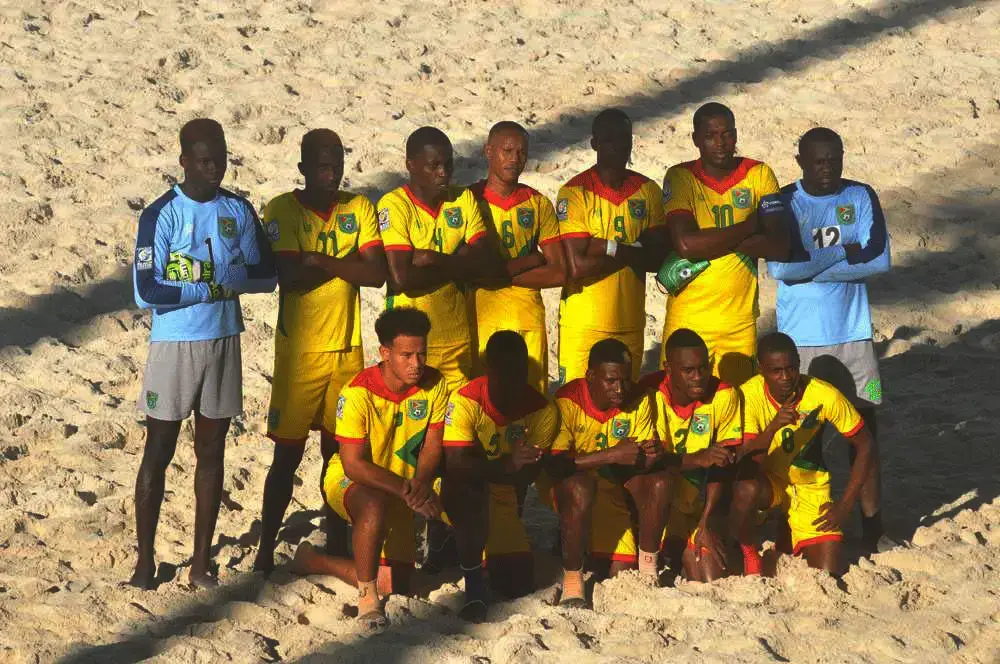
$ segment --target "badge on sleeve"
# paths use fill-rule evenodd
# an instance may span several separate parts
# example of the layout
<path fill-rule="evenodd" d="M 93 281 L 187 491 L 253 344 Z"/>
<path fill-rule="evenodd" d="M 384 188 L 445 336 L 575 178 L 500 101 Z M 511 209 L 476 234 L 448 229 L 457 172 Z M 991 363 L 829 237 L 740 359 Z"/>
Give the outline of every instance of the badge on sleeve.
<path fill-rule="evenodd" d="M 561 222 L 568 220 L 568 199 L 562 198 L 557 201 L 556 212 L 557 216 L 557 220 Z"/>
<path fill-rule="evenodd" d="M 378 227 L 380 232 L 383 232 L 389 229 L 390 225 L 390 213 L 388 208 L 383 208 L 378 211 Z"/>

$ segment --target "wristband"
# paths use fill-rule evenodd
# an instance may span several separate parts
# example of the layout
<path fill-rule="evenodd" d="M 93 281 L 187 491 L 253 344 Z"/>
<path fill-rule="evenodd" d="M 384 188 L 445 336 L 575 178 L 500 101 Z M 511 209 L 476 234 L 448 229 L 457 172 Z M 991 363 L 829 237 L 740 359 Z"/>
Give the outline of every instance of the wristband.
<path fill-rule="evenodd" d="M 606 255 L 610 257 L 615 257 L 617 252 L 618 245 L 617 241 L 610 239 L 606 240 Z"/>

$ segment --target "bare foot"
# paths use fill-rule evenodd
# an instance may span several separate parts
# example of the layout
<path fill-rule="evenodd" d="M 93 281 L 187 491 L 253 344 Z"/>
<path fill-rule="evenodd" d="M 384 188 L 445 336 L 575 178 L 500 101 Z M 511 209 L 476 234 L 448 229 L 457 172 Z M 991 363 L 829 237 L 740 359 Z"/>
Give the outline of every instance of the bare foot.
<path fill-rule="evenodd" d="M 296 549 L 292 562 L 288 564 L 288 569 L 291 573 L 299 575 L 305 575 L 309 574 L 309 563 L 316 554 L 315 548 L 309 541 L 302 541 Z"/>
<path fill-rule="evenodd" d="M 189 583 L 196 588 L 203 589 L 213 589 L 218 587 L 219 583 L 218 579 L 207 571 L 196 571 L 193 567 L 189 573 Z"/>
<path fill-rule="evenodd" d="M 133 574 L 128 583 L 133 586 L 143 590 L 155 590 L 155 564 L 151 563 L 147 564 L 141 563 L 137 563 Z"/>
<path fill-rule="evenodd" d="M 358 616 L 358 619 L 366 629 L 372 631 L 381 629 L 389 626 L 389 620 L 382 609 L 377 609 Z"/>

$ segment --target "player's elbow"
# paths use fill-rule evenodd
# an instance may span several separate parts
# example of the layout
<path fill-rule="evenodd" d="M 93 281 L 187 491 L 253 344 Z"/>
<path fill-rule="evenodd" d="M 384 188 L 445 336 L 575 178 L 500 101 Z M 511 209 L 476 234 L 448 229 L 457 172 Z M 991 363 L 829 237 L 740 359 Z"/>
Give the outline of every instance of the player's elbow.
<path fill-rule="evenodd" d="M 144 309 L 152 309 L 163 306 L 176 305 L 180 303 L 180 289 L 172 286 L 167 286 L 158 282 L 154 275 L 150 274 L 138 276 L 135 283 L 135 299 L 138 306 Z"/>
<path fill-rule="evenodd" d="M 677 254 L 681 257 L 687 260 L 698 260 L 702 257 L 696 254 L 698 253 L 689 241 L 689 236 L 685 234 L 678 234 L 674 239 L 674 247 Z"/>

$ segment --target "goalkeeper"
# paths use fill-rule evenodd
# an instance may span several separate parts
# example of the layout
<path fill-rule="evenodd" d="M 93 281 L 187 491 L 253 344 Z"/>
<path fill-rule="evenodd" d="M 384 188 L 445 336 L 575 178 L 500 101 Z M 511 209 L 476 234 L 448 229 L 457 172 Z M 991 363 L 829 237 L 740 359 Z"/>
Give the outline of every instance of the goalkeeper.
<path fill-rule="evenodd" d="M 146 444 L 136 483 L 135 500 L 138 559 L 130 583 L 145 590 L 155 588 L 154 537 L 164 493 L 165 470 L 172 459 L 182 420 L 195 413 L 195 491 L 196 503 L 194 551 L 188 577 L 192 585 L 210 588 L 218 583 L 210 568 L 210 550 L 221 499 L 225 438 L 232 418 L 242 412 L 242 381 L 240 334 L 244 329 L 238 294 L 273 291 L 277 282 L 272 252 L 252 206 L 245 199 L 219 188 L 227 165 L 227 148 L 222 127 L 212 119 L 199 119 L 186 123 L 180 133 L 181 157 L 185 179 L 143 210 L 139 222 L 134 260 L 134 295 L 139 307 L 152 309 L 151 339 L 139 406 L 146 414 Z"/>

